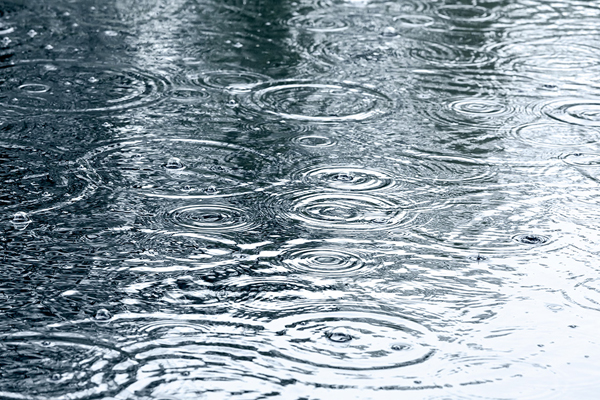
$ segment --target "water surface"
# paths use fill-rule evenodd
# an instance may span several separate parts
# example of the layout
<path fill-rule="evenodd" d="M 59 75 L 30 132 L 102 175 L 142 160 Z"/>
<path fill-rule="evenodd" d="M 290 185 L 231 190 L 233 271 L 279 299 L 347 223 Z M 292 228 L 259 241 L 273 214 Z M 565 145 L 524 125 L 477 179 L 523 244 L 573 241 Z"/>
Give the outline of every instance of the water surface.
<path fill-rule="evenodd" d="M 598 278 L 600 171 L 600 48 L 597 43 L 600 2 L 582 1 L 177 0 L 43 1 L 9 0 L 0 2 L 0 316 L 0 399 L 322 399 L 340 396 L 345 399 L 595 399 L 598 389 L 600 285 Z"/>

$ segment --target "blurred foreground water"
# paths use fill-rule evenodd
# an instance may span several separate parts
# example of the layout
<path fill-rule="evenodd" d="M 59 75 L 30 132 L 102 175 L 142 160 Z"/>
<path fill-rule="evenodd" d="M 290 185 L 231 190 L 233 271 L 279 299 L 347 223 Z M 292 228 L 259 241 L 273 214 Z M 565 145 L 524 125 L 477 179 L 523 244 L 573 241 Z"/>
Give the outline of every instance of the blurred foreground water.
<path fill-rule="evenodd" d="M 600 27 L 600 1 L 158 0 L 2 0 L 0 16 L 0 399 L 427 399 L 597 399 L 600 386 L 600 234 Z"/>

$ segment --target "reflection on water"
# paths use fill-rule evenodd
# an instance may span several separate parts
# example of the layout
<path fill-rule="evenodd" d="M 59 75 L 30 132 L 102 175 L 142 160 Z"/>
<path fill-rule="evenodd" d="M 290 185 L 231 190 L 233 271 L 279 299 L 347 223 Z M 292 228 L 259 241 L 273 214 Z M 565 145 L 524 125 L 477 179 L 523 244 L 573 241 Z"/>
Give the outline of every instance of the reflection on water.
<path fill-rule="evenodd" d="M 13 0 L 0 2 L 0 399 L 320 399 L 338 396 L 350 399 L 595 399 L 598 388 L 600 285 L 597 280 L 600 119 L 598 21 L 600 5 L 597 1 L 437 1 L 321 0 L 283 1 L 243 0 L 43 1 Z"/>

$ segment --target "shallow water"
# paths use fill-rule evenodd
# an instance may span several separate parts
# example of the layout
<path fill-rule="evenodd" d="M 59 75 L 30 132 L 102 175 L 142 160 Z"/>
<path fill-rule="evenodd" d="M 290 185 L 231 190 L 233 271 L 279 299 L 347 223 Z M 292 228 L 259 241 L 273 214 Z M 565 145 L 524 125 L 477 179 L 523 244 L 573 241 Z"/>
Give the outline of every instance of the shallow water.
<path fill-rule="evenodd" d="M 600 1 L 545 1 L 211 0 L 173 0 L 45 1 L 9 0 L 0 2 L 0 264 L 0 399 L 323 399 L 338 396 L 345 399 L 595 399 L 600 388 L 600 322 L 599 236 L 600 160 L 600 48 L 597 43 Z"/>

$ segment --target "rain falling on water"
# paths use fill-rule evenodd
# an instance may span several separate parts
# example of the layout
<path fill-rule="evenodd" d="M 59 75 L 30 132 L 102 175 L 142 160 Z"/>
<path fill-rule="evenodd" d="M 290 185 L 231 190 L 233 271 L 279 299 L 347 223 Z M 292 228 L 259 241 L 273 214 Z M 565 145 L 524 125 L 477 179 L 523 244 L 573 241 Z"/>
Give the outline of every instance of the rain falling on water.
<path fill-rule="evenodd" d="M 368 399 L 463 400 L 596 399 L 600 380 L 600 284 L 597 257 L 600 247 L 600 90 L 599 1 L 373 0 L 3 0 L 0 11 L 0 399 L 68 400 L 85 399 Z"/>

